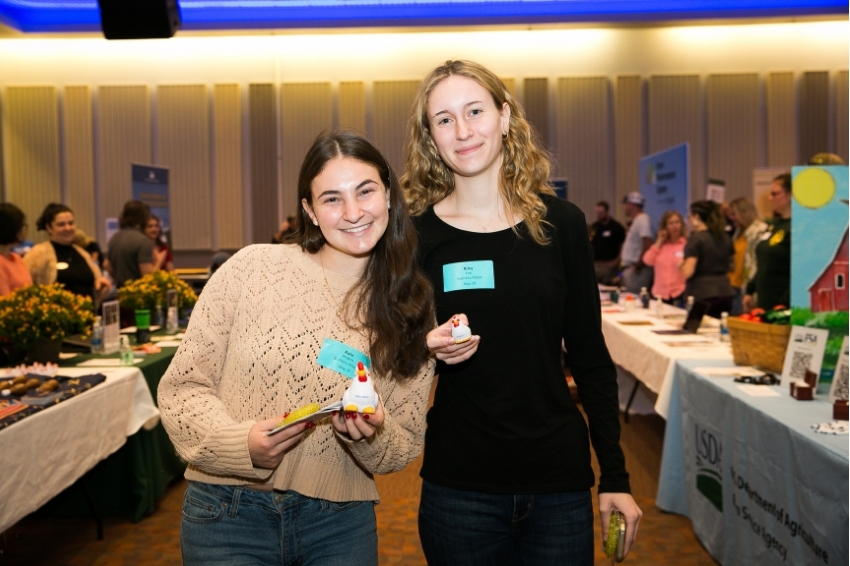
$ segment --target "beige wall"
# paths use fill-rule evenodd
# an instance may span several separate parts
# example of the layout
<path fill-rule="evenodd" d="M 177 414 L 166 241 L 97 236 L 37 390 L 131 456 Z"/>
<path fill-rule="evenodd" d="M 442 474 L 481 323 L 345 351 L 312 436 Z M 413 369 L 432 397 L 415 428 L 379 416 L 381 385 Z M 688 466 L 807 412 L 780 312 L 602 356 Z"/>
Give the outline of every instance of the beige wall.
<path fill-rule="evenodd" d="M 636 187 L 638 157 L 687 140 L 692 149 L 692 199 L 703 196 L 705 177 L 726 179 L 729 197 L 749 194 L 753 167 L 800 163 L 815 149 L 836 152 L 847 160 L 847 21 L 668 27 L 637 27 L 438 32 L 334 33 L 231 36 L 180 36 L 172 39 L 110 42 L 94 37 L 0 39 L 0 117 L 3 131 L 0 170 L 3 198 L 23 205 L 32 223 L 42 204 L 60 197 L 76 208 L 82 228 L 103 238 L 103 217 L 118 215 L 121 202 L 130 197 L 129 162 L 134 160 L 168 166 L 172 171 L 173 240 L 177 252 L 232 248 L 269 238 L 281 216 L 294 213 L 297 166 L 309 140 L 324 127 L 343 125 L 364 130 L 400 171 L 407 111 L 417 83 L 432 67 L 449 58 L 469 58 L 483 63 L 510 82 L 555 159 L 554 174 L 570 179 L 570 198 L 590 215 L 597 199 L 615 200 Z"/>

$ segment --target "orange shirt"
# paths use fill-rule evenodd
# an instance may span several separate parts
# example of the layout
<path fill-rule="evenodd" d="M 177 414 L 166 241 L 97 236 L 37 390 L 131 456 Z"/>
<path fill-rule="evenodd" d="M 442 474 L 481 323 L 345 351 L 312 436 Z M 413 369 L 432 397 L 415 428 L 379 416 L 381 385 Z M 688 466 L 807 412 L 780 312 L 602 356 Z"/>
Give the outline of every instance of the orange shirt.
<path fill-rule="evenodd" d="M 21 257 L 14 252 L 10 252 L 10 256 L 0 255 L 0 296 L 6 295 L 19 288 L 32 284 L 32 279 L 28 270 Z"/>
<path fill-rule="evenodd" d="M 741 234 L 733 241 L 734 253 L 734 269 L 727 274 L 731 285 L 736 288 L 742 288 L 747 282 L 743 280 L 744 260 L 747 249 L 747 239 L 742 231 Z"/>

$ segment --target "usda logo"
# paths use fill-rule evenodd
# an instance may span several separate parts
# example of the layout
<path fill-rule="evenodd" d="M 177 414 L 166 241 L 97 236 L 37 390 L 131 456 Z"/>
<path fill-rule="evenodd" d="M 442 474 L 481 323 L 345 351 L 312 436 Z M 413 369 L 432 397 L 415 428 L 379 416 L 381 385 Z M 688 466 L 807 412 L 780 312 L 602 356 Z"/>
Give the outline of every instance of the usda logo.
<path fill-rule="evenodd" d="M 710 501 L 717 510 L 722 512 L 722 438 L 718 438 L 717 434 L 695 423 L 696 473 L 696 487 L 699 492 Z"/>

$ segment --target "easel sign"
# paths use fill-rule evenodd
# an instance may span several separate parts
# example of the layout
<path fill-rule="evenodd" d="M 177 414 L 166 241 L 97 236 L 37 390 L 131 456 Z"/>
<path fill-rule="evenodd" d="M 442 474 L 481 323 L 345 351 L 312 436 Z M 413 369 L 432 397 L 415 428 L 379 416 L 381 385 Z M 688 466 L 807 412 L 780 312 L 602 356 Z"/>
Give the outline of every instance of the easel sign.
<path fill-rule="evenodd" d="M 102 321 L 104 334 L 103 336 L 104 354 L 110 354 L 119 351 L 120 319 L 119 302 L 116 300 L 104 302 L 102 305 Z"/>
<path fill-rule="evenodd" d="M 781 378 L 781 383 L 786 384 L 792 381 L 804 381 L 807 371 L 812 372 L 817 376 L 820 372 L 829 334 L 828 330 L 793 325 L 786 352 Z M 817 383 L 813 384 L 813 393 Z"/>

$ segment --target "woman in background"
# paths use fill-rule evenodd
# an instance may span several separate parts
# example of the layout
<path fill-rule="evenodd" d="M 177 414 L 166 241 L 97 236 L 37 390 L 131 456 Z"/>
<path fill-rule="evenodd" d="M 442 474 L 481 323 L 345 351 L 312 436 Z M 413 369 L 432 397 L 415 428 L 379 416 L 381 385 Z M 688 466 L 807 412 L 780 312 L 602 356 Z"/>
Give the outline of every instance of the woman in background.
<path fill-rule="evenodd" d="M 756 208 L 748 198 L 740 197 L 730 202 L 730 213 L 737 227 L 733 243 L 735 267 L 730 274 L 730 283 L 737 292 L 731 315 L 741 314 L 742 306 L 742 300 L 747 285 L 755 276 L 757 269 L 755 250 L 762 236 L 768 228 L 767 224 L 759 218 Z"/>
<path fill-rule="evenodd" d="M 684 249 L 687 239 L 687 232 L 683 218 L 679 212 L 671 210 L 664 213 L 659 223 L 659 228 L 656 241 L 644 254 L 642 259 L 644 263 L 654 268 L 654 280 L 652 288 L 652 295 L 666 303 L 681 307 L 686 286 L 686 281 L 679 268 L 684 258 Z"/>
<path fill-rule="evenodd" d="M 679 268 L 687 281 L 686 296 L 693 296 L 695 300 L 708 303 L 707 315 L 720 319 L 721 313 L 731 311 L 735 292 L 730 283 L 727 274 L 731 267 L 733 248 L 729 237 L 725 231 L 725 222 L 719 206 L 716 202 L 705 200 L 692 203 L 690 207 L 691 234 L 684 249 L 684 260 Z"/>
<path fill-rule="evenodd" d="M 434 285 L 438 320 L 449 320 L 428 334 L 428 347 L 437 356 L 440 379 L 428 417 L 418 530 L 429 565 L 593 564 L 593 508 L 590 488 L 594 485 L 587 425 L 571 397 L 561 364 L 562 341 L 590 423 L 590 434 L 600 465 L 599 504 L 605 533 L 612 510 L 621 510 L 627 523 L 626 552 L 635 538 L 641 513 L 629 492 L 629 481 L 620 447 L 616 372 L 602 336 L 599 295 L 584 215 L 575 205 L 555 197 L 549 183 L 549 160 L 536 141 L 521 108 L 492 71 L 469 61 L 448 61 L 427 75 L 417 95 L 410 123 L 405 187 L 420 240 L 419 259 Z M 455 314 L 477 334 L 457 345 L 451 331 Z"/>
<path fill-rule="evenodd" d="M 145 234 L 150 238 L 153 243 L 153 260 L 155 270 L 173 271 L 173 257 L 162 233 L 161 222 L 157 215 L 151 214 L 145 226 Z"/>
<path fill-rule="evenodd" d="M 210 277 L 194 310 L 182 344 L 159 387 L 158 396 L 163 423 L 180 455 L 189 462 L 180 541 L 185 565 L 294 564 L 376 566 L 378 559 L 374 505 L 378 498 L 373 476 L 401 470 L 420 453 L 424 439 L 425 415 L 434 368 L 426 347 L 426 335 L 434 323 L 431 287 L 415 263 L 416 235 L 404 204 L 399 183 L 384 157 L 366 139 L 351 133 L 322 134 L 308 151 L 300 171 L 298 189 L 301 218 L 291 244 L 247 246 L 230 258 Z M 287 412 L 314 402 L 323 407 L 341 399 L 352 379 L 341 360 L 366 357 L 381 398 L 374 414 L 337 413 L 328 421 L 299 423 L 269 435 Z"/>
<path fill-rule="evenodd" d="M 22 210 L 11 203 L 0 203 L 0 296 L 5 295 L 19 288 L 32 284 L 32 278 L 26 265 L 20 256 L 11 249 L 25 239 L 27 229 L 26 218 Z"/>
<path fill-rule="evenodd" d="M 91 298 L 96 308 L 111 288 L 111 283 L 103 276 L 99 267 L 85 250 L 75 244 L 76 228 L 74 213 L 68 206 L 58 203 L 50 203 L 45 208 L 36 223 L 37 229 L 48 232 L 49 240 L 36 245 L 25 255 L 24 260 L 35 284 L 51 284 L 55 282 L 61 283 L 65 289 L 75 294 Z"/>

